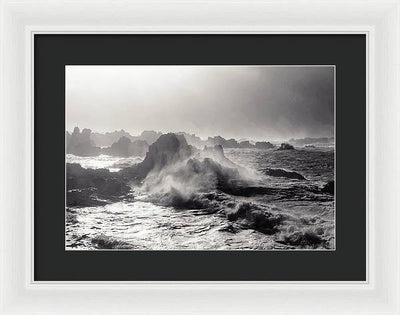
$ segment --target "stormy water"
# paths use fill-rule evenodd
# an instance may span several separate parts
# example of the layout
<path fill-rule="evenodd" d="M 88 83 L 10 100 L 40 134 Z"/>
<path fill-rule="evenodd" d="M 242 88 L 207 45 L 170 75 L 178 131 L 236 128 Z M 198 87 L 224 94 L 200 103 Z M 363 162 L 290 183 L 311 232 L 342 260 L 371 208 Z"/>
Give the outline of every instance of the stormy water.
<path fill-rule="evenodd" d="M 129 191 L 122 197 L 111 200 L 98 199 L 96 204 L 68 205 L 66 212 L 66 250 L 73 250 L 311 250 L 335 250 L 335 215 L 334 194 L 323 189 L 327 183 L 334 180 L 334 146 L 317 147 L 311 146 L 288 150 L 247 148 L 224 148 L 222 153 L 198 153 L 181 156 L 172 163 L 163 163 L 161 167 L 155 167 L 139 180 L 129 182 Z M 102 154 L 97 156 L 81 157 L 69 153 L 66 158 L 68 165 L 78 165 L 85 171 L 106 169 L 112 174 L 120 174 L 128 178 L 139 172 L 138 166 L 146 164 L 145 157 L 115 157 Z M 223 177 L 216 185 L 215 178 Z"/>

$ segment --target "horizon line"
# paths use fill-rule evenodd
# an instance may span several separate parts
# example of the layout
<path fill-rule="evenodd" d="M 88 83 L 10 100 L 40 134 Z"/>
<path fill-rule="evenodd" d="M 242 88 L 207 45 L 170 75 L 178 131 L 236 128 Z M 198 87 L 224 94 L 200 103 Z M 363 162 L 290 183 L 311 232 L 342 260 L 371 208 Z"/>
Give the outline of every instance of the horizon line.
<path fill-rule="evenodd" d="M 255 140 L 244 137 L 240 139 L 238 139 L 231 137 L 226 137 L 219 134 L 213 135 L 206 138 L 199 136 L 195 133 L 179 130 L 181 131 L 171 131 L 165 132 L 157 130 L 149 129 L 144 129 L 141 133 L 135 134 L 123 128 L 117 130 L 117 129 L 110 131 L 100 131 L 91 129 L 91 128 L 75 126 L 74 128 L 79 127 L 80 133 L 83 129 L 87 129 L 91 130 L 91 133 L 96 133 L 105 135 L 107 133 L 111 133 L 124 131 L 133 137 L 139 137 L 143 132 L 147 131 L 164 134 L 171 133 L 179 134 L 180 133 L 185 133 L 189 135 L 193 135 L 200 138 L 203 141 L 207 141 L 208 138 L 219 137 L 217 136 L 224 138 L 225 140 L 229 140 L 233 139 L 239 143 L 244 141 L 255 142 L 283 141 L 294 140 L 300 140 L 310 138 L 310 139 L 325 138 L 335 138 L 335 135 L 333 134 L 329 136 L 306 136 L 298 138 L 294 137 L 295 136 L 290 137 L 277 139 L 278 138 L 266 140 L 264 140 L 268 138 L 264 138 L 263 140 Z M 65 131 L 72 134 L 73 130 L 66 129 Z"/>

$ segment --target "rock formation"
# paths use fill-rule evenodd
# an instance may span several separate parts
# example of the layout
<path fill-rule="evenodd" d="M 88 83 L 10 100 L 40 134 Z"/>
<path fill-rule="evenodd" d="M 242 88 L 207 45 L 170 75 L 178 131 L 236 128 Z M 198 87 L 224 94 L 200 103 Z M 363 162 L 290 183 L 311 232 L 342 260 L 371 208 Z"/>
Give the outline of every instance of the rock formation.
<path fill-rule="evenodd" d="M 306 178 L 302 175 L 296 172 L 292 171 L 287 171 L 283 169 L 278 169 L 268 168 L 264 170 L 265 174 L 274 177 L 282 177 L 291 179 L 306 180 Z"/>
<path fill-rule="evenodd" d="M 274 145 L 269 142 L 256 142 L 255 144 L 255 148 L 260 149 L 269 149 L 274 148 Z"/>
<path fill-rule="evenodd" d="M 247 140 L 242 140 L 244 141 L 239 142 L 234 139 L 231 139 L 227 140 L 224 138 L 220 136 L 217 136 L 213 137 L 209 137 L 207 140 L 207 145 L 211 146 L 220 145 L 224 148 L 252 148 L 265 149 L 269 149 L 274 147 L 274 145 L 269 142 L 257 142 L 254 144 Z"/>
<path fill-rule="evenodd" d="M 287 143 L 282 143 L 280 147 L 279 146 L 278 150 L 294 150 L 294 147 L 291 145 Z"/>
<path fill-rule="evenodd" d="M 248 141 L 246 140 L 247 141 L 243 141 L 239 143 L 239 147 L 242 148 L 254 148 L 255 146 Z"/>
<path fill-rule="evenodd" d="M 131 184 L 136 184 L 138 189 L 146 191 L 149 199 L 154 203 L 181 209 L 198 209 L 208 213 L 218 213 L 227 217 L 235 227 L 226 231 L 234 231 L 237 227 L 243 229 L 253 229 L 268 234 L 276 233 L 278 227 L 284 219 L 284 215 L 271 213 L 267 207 L 254 203 L 234 201 L 231 195 L 249 196 L 256 194 L 265 194 L 270 192 L 270 188 L 260 187 L 240 173 L 240 168 L 224 156 L 222 144 L 199 150 L 188 144 L 184 136 L 170 133 L 161 135 L 149 148 L 144 160 L 138 164 L 114 173 L 104 169 L 84 169 L 78 164 L 67 164 L 67 206 L 72 207 L 97 206 L 131 197 Z M 122 137 L 111 149 L 124 153 L 132 142 L 127 138 Z"/>
<path fill-rule="evenodd" d="M 208 141 L 209 145 L 215 146 L 216 145 L 220 145 L 224 148 L 239 148 L 240 146 L 238 142 L 234 139 L 231 139 L 227 140 L 220 136 L 217 136 L 213 137 L 208 137 L 207 143 Z"/>
<path fill-rule="evenodd" d="M 157 141 L 162 134 L 161 132 L 151 131 L 143 131 L 140 136 L 136 136 L 132 137 L 132 141 L 142 140 L 145 141 L 150 145 Z"/>
<path fill-rule="evenodd" d="M 106 203 L 109 201 L 115 201 L 124 196 L 130 191 L 130 187 L 123 181 L 118 173 L 113 173 L 105 169 L 87 169 L 83 168 L 78 164 L 67 164 L 66 168 L 67 180 L 67 206 L 73 206 L 77 207 L 101 205 Z"/>
<path fill-rule="evenodd" d="M 138 136 L 133 136 L 129 133 L 123 129 L 119 131 L 110 132 L 102 133 L 91 133 L 91 139 L 97 146 L 106 147 L 110 147 L 112 144 L 117 142 L 121 137 L 125 137 L 131 140 L 131 142 L 140 141 L 146 141 L 147 144 L 150 145 L 156 141 L 160 137 L 162 133 L 153 131 L 144 131 Z"/>
<path fill-rule="evenodd" d="M 144 156 L 148 150 L 148 146 L 147 142 L 143 140 L 139 140 L 132 142 L 128 137 L 122 136 L 117 142 L 113 143 L 110 147 L 104 148 L 101 150 L 102 154 L 113 156 L 123 157 L 138 156 Z"/>
<path fill-rule="evenodd" d="M 121 137 L 126 137 L 130 139 L 131 140 L 133 140 L 133 137 L 127 132 L 123 129 L 116 131 L 103 133 L 93 132 L 91 135 L 91 139 L 94 143 L 96 146 L 103 147 L 109 147 L 114 143 L 118 141 Z"/>
<path fill-rule="evenodd" d="M 317 138 L 305 137 L 307 138 L 297 139 L 291 139 L 287 142 L 293 145 L 300 146 L 302 146 L 312 144 L 321 144 L 319 145 L 328 144 L 334 144 L 334 137 L 321 137 Z"/>
<path fill-rule="evenodd" d="M 69 137 L 67 134 L 67 153 L 73 154 L 79 156 L 96 156 L 100 154 L 100 148 L 95 146 L 94 146 L 93 142 L 90 138 L 91 134 L 91 130 L 84 128 L 81 133 L 79 127 L 75 127 L 73 132 Z"/>
<path fill-rule="evenodd" d="M 155 168 L 162 168 L 166 165 L 176 161 L 181 158 L 186 158 L 192 155 L 194 151 L 193 147 L 189 146 L 183 136 L 179 136 L 172 133 L 168 133 L 160 136 L 157 141 L 150 145 L 149 150 L 144 160 L 140 166 L 151 169 Z"/>
<path fill-rule="evenodd" d="M 205 140 L 203 140 L 199 137 L 194 134 L 190 134 L 185 132 L 177 132 L 179 133 L 175 133 L 175 134 L 184 136 L 188 144 L 193 146 L 199 149 L 202 149 L 203 147 L 208 145 L 208 142 Z"/>
<path fill-rule="evenodd" d="M 277 241 L 280 243 L 294 246 L 304 248 L 316 248 L 322 245 L 326 245 L 326 240 L 325 240 L 319 235 L 313 231 L 308 231 L 302 232 L 298 231 L 293 233 L 289 235 L 284 236 L 283 239 Z"/>
<path fill-rule="evenodd" d="M 328 193 L 333 195 L 334 193 L 334 181 L 329 181 L 329 182 L 325 184 L 323 188 L 320 190 L 323 192 Z"/>
<path fill-rule="evenodd" d="M 194 153 L 195 149 L 187 144 L 184 136 L 176 135 L 172 133 L 168 133 L 160 136 L 149 148 L 144 160 L 137 165 L 121 170 L 121 174 L 127 178 L 136 181 L 143 180 L 151 170 L 155 169 L 160 170 L 168 164 L 171 164 L 181 159 L 190 157 Z"/>

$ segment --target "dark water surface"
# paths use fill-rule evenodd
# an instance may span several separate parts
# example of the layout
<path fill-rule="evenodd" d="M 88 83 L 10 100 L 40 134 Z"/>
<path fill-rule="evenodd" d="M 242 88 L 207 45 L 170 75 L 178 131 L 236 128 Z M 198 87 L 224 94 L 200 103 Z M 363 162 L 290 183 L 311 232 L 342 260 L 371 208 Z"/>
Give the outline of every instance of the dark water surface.
<path fill-rule="evenodd" d="M 66 209 L 66 250 L 94 250 L 103 249 L 136 250 L 257 250 L 308 249 L 331 250 L 335 248 L 335 215 L 334 196 L 327 193 L 321 193 L 320 189 L 329 181 L 334 179 L 334 150 L 329 148 L 305 148 L 290 150 L 225 149 L 224 153 L 228 159 L 254 173 L 264 186 L 270 188 L 269 193 L 255 195 L 248 197 L 227 195 L 217 191 L 213 193 L 229 198 L 229 202 L 261 205 L 267 208 L 270 213 L 281 215 L 285 218 L 274 233 L 266 233 L 232 223 L 220 212 L 206 214 L 198 209 L 179 209 L 169 206 L 163 206 L 137 187 L 131 187 L 135 197 L 133 201 L 121 201 L 103 206 Z M 141 161 L 134 158 L 120 160 L 105 156 L 81 158 L 70 155 L 66 159 L 71 163 L 80 163 L 83 167 L 98 168 L 106 168 L 115 171 Z M 267 176 L 265 170 L 271 168 L 297 172 L 305 177 L 304 180 Z"/>

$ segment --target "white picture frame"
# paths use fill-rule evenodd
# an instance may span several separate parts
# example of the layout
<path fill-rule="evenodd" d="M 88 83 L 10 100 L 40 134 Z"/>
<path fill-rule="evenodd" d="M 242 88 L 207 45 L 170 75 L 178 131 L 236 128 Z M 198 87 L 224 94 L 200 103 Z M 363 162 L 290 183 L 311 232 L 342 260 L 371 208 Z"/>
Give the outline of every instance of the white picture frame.
<path fill-rule="evenodd" d="M 162 1 L 94 0 L 80 1 L 5 0 L 1 3 L 0 22 L 0 80 L 1 122 L 0 216 L 1 232 L 0 314 L 179 314 L 311 314 L 400 314 L 400 201 L 400 151 L 399 147 L 400 123 L 400 1 L 355 1 L 339 2 L 331 0 L 321 1 L 237 1 L 214 0 L 180 1 L 168 0 Z M 368 276 L 365 282 L 96 282 L 33 282 L 33 90 L 32 38 L 37 33 L 231 33 L 367 34 L 367 223 L 367 264 Z"/>

